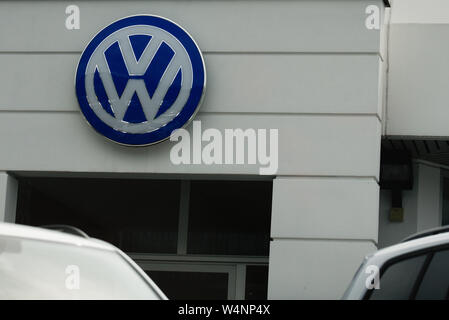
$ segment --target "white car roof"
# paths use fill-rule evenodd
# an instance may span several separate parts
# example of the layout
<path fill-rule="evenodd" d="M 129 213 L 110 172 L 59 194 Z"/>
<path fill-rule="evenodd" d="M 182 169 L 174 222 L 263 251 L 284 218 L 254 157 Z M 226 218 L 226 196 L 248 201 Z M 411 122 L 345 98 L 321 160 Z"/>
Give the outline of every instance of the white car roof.
<path fill-rule="evenodd" d="M 365 268 L 373 265 L 378 267 L 379 269 L 383 267 L 385 263 L 391 259 L 423 250 L 444 245 L 449 245 L 449 232 L 427 236 L 413 240 L 407 241 L 379 250 L 372 254 L 367 256 L 352 280 L 350 285 L 343 296 L 344 299 L 355 300 L 363 299 L 367 290 L 365 282 L 366 280 L 366 270 Z"/>
<path fill-rule="evenodd" d="M 0 236 L 13 237 L 51 242 L 71 245 L 80 246 L 113 251 L 117 249 L 113 246 L 100 240 L 91 238 L 84 238 L 79 236 L 68 234 L 58 231 L 48 230 L 41 228 L 9 223 L 0 222 Z"/>
<path fill-rule="evenodd" d="M 78 246 L 103 250 L 114 251 L 128 262 L 152 288 L 159 296 L 163 300 L 167 300 L 166 296 L 148 275 L 130 258 L 119 249 L 112 245 L 99 239 L 89 238 L 68 234 L 58 231 L 49 230 L 41 228 L 9 223 L 0 222 L 0 237 L 11 237 L 56 243 Z"/>
<path fill-rule="evenodd" d="M 447 244 L 449 245 L 449 232 L 433 235 L 427 236 L 420 238 L 408 241 L 402 242 L 398 244 L 379 250 L 373 254 L 368 256 L 367 258 L 372 261 L 373 260 L 379 261 L 379 262 L 388 260 L 392 258 L 424 249 L 428 248 L 442 245 Z"/>

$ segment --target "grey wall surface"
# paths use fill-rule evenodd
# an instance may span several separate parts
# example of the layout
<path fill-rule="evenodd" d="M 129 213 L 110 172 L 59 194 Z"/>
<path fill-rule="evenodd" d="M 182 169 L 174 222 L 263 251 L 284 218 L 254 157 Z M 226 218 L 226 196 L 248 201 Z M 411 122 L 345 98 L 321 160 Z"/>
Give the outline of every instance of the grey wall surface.
<path fill-rule="evenodd" d="M 441 169 L 437 167 L 424 163 L 418 162 L 414 164 L 414 185 L 412 190 L 404 190 L 402 194 L 403 200 L 404 218 L 402 222 L 393 222 L 389 221 L 389 214 L 391 207 L 391 191 L 385 190 L 381 190 L 380 195 L 379 225 L 379 248 L 396 244 L 408 236 L 424 230 L 441 226 L 442 218 L 441 198 L 442 194 L 441 177 Z"/>

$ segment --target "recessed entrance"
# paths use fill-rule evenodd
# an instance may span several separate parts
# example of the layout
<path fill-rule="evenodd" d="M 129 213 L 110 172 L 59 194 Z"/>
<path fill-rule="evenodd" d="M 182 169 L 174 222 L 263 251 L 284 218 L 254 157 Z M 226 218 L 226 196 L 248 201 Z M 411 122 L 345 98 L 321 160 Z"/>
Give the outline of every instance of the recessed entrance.
<path fill-rule="evenodd" d="M 67 224 L 80 228 L 90 236 L 110 242 L 128 254 L 144 269 L 171 299 L 265 299 L 267 295 L 268 265 L 271 213 L 272 181 L 148 179 L 68 178 L 19 177 L 19 189 L 16 222 L 36 226 L 52 224 Z"/>

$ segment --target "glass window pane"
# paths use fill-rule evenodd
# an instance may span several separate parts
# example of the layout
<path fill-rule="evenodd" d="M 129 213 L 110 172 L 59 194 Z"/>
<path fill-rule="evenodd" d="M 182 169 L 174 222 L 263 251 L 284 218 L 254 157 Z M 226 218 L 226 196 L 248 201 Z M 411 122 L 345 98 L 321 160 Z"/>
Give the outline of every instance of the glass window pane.
<path fill-rule="evenodd" d="M 248 265 L 246 268 L 246 275 L 245 298 L 247 300 L 267 300 L 268 280 L 268 266 L 264 265 L 260 266 L 252 265 Z"/>
<path fill-rule="evenodd" d="M 424 299 L 441 300 L 449 298 L 449 250 L 446 250 L 435 253 L 427 270 L 417 294 L 416 299 Z"/>
<path fill-rule="evenodd" d="M 238 181 L 192 181 L 191 186 L 188 243 L 188 253 L 197 254 L 255 255 L 260 256 L 268 256 L 269 247 L 271 212 L 272 182 Z"/>
<path fill-rule="evenodd" d="M 420 256 L 406 259 L 398 262 L 388 267 L 380 279 L 380 289 L 373 290 L 370 299 L 377 300 L 405 300 L 409 299 L 413 287 L 426 257 L 424 254 Z"/>
<path fill-rule="evenodd" d="M 164 293 L 169 299 L 178 300 L 226 300 L 228 295 L 228 274 L 226 273 L 193 272 L 171 271 L 145 271 Z"/>
<path fill-rule="evenodd" d="M 73 225 L 84 231 L 90 236 L 110 242 L 127 252 L 176 253 L 179 209 L 180 182 L 176 180 L 153 180 L 137 179 L 133 180 L 117 179 L 46 178 L 30 178 L 20 180 L 18 203 L 17 222 L 30 225 L 63 224 Z"/>

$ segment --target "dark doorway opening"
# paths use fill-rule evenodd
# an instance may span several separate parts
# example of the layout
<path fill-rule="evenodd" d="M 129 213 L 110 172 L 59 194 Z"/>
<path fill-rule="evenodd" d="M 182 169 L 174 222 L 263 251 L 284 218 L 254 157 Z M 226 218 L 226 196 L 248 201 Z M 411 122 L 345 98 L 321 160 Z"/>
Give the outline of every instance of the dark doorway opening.
<path fill-rule="evenodd" d="M 232 180 L 120 179 L 98 178 L 62 178 L 20 177 L 19 182 L 18 202 L 16 223 L 37 226 L 56 224 L 65 224 L 79 228 L 92 237 L 110 242 L 131 256 L 171 298 L 194 299 L 204 299 L 215 297 L 250 299 L 264 299 L 267 295 L 272 192 L 272 181 Z M 186 290 L 186 285 L 199 279 L 210 279 L 195 290 Z"/>

